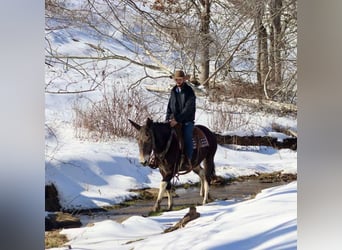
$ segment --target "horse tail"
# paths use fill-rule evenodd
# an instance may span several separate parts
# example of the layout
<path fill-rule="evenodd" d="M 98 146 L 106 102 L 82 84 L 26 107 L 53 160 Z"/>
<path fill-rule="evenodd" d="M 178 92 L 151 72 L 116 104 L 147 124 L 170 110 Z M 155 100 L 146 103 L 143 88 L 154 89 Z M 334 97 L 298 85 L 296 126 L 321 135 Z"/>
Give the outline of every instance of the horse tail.
<path fill-rule="evenodd" d="M 217 148 L 217 143 L 216 136 L 206 127 L 202 125 L 198 125 L 200 128 L 205 134 L 207 138 L 209 144 L 208 151 L 203 162 L 205 167 L 205 175 L 208 182 L 208 183 L 216 176 L 215 169 L 214 158 Z"/>
<path fill-rule="evenodd" d="M 216 176 L 214 160 L 213 157 L 208 157 L 204 159 L 205 173 L 206 181 L 207 179 L 208 183 L 210 183 L 212 179 Z"/>

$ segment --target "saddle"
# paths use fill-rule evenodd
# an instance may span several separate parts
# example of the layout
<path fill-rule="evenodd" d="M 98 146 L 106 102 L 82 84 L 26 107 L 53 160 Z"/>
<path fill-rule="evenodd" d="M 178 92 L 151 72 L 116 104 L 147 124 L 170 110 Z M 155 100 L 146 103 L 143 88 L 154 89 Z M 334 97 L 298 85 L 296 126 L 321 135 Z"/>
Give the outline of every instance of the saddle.
<path fill-rule="evenodd" d="M 195 126 L 193 133 L 193 147 L 195 150 L 198 146 L 200 148 L 204 147 L 209 146 L 209 144 L 208 140 L 203 131 L 199 128 Z"/>
<path fill-rule="evenodd" d="M 202 130 L 196 126 L 195 125 L 193 132 L 192 140 L 193 142 L 193 149 L 197 149 L 198 150 L 203 147 L 209 146 L 209 143 L 207 138 Z M 179 148 L 182 153 L 182 156 L 184 156 L 184 142 L 182 132 L 182 126 L 181 124 L 177 124 L 174 128 L 175 133 L 179 143 Z M 159 163 L 153 151 L 152 151 L 150 159 L 149 166 L 152 168 L 158 168 L 159 164 Z M 181 168 L 184 162 L 184 159 L 182 158 L 179 164 L 179 168 Z M 186 173 L 190 171 L 191 171 L 191 169 L 187 171 L 186 172 Z"/>
<path fill-rule="evenodd" d="M 193 170 L 193 167 L 191 163 L 187 163 L 187 160 L 185 160 L 184 147 L 184 139 L 182 133 L 182 125 L 177 125 L 174 127 L 179 144 L 179 148 L 181 152 L 181 156 L 180 161 L 178 165 L 178 175 L 182 175 L 187 173 Z M 196 149 L 198 154 L 200 148 L 204 147 L 209 146 L 209 143 L 207 138 L 204 133 L 199 127 L 195 126 L 193 132 L 192 140 L 193 144 L 193 149 Z"/>
<path fill-rule="evenodd" d="M 193 132 L 192 140 L 193 142 L 193 149 L 201 148 L 204 147 L 209 146 L 209 143 L 207 138 L 202 130 L 196 126 L 195 125 Z M 182 153 L 184 150 L 184 142 L 182 132 L 182 126 L 177 124 L 174 128 L 179 142 L 179 147 Z"/>

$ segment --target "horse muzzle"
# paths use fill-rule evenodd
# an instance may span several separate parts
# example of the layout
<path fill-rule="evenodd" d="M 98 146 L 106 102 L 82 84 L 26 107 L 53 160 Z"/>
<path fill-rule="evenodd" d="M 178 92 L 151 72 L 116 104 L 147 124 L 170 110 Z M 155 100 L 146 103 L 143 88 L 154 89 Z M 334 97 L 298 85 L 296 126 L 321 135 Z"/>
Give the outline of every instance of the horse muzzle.
<path fill-rule="evenodd" d="M 152 151 L 150 155 L 146 155 L 142 157 L 140 157 L 140 164 L 144 166 L 149 166 L 153 168 L 157 168 L 158 166 L 156 157 L 154 153 Z"/>
<path fill-rule="evenodd" d="M 149 155 L 145 155 L 141 154 L 140 157 L 139 161 L 141 165 L 146 166 L 149 164 L 150 159 Z"/>

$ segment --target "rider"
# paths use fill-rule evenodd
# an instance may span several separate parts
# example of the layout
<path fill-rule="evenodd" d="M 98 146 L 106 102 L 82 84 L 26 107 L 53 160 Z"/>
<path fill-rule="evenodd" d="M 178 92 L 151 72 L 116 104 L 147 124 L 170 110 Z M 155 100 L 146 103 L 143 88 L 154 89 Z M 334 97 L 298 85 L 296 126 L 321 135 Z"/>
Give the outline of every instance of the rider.
<path fill-rule="evenodd" d="M 193 145 L 192 138 L 194 127 L 194 123 L 196 107 L 196 97 L 193 90 L 191 86 L 186 83 L 186 78 L 185 73 L 181 70 L 176 70 L 174 73 L 173 78 L 175 81 L 176 85 L 172 88 L 168 103 L 166 115 L 166 121 L 169 121 L 171 127 L 175 127 L 177 124 L 181 124 L 184 143 L 184 148 L 187 159 L 186 161 L 183 160 L 184 156 L 182 151 L 182 162 L 187 162 L 191 170 L 192 166 L 191 161 L 193 153 Z"/>

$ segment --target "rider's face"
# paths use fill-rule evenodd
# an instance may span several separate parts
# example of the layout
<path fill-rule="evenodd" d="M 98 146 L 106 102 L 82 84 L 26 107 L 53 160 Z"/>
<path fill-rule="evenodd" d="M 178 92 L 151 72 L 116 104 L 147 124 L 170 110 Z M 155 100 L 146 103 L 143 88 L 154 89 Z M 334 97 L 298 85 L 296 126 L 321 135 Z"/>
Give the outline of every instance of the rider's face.
<path fill-rule="evenodd" d="M 183 84 L 183 80 L 185 79 L 181 78 L 175 78 L 176 85 L 179 87 L 181 87 Z"/>

